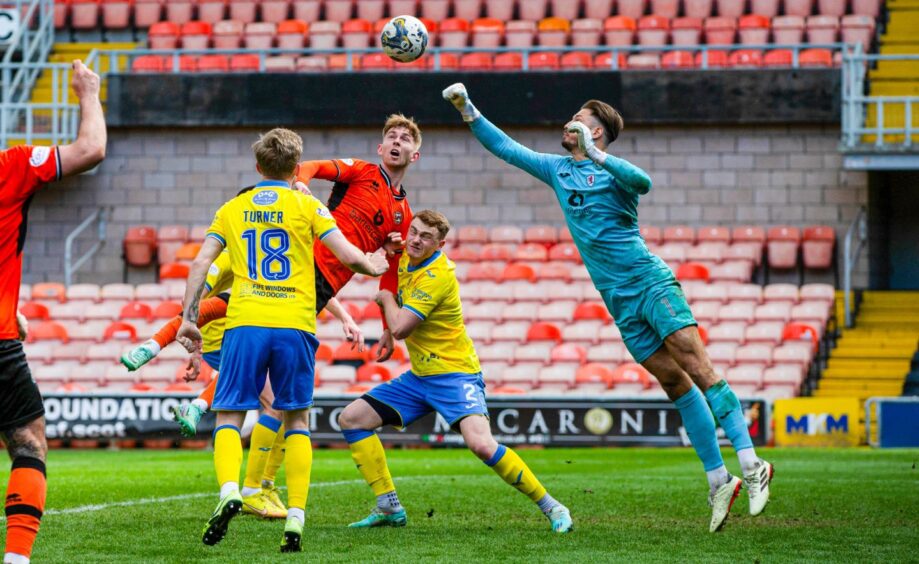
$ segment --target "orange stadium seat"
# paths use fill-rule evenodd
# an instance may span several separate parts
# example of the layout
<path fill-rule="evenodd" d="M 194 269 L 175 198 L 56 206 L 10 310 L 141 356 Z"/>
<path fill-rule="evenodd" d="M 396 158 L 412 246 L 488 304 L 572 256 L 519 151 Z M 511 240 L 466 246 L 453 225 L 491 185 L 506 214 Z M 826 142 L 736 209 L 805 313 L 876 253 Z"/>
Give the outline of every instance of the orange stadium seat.
<path fill-rule="evenodd" d="M 30 324 L 27 340 L 30 342 L 49 340 L 57 340 L 65 343 L 69 342 L 70 338 L 66 329 L 62 324 L 52 321 L 43 321 L 36 324 Z"/>
<path fill-rule="evenodd" d="M 611 375 L 610 380 L 613 384 L 626 383 L 638 383 L 646 387 L 649 385 L 653 377 L 646 369 L 639 364 L 635 363 L 625 363 L 616 368 Z"/>
<path fill-rule="evenodd" d="M 493 53 L 476 52 L 474 53 L 467 53 L 461 56 L 460 61 L 460 70 L 471 71 L 485 71 L 493 69 Z"/>
<path fill-rule="evenodd" d="M 793 62 L 793 52 L 789 49 L 775 49 L 766 52 L 763 59 L 763 66 L 768 67 L 784 67 L 791 66 Z"/>
<path fill-rule="evenodd" d="M 573 314 L 573 318 L 575 321 L 584 320 L 599 320 L 606 321 L 612 319 L 607 309 L 603 304 L 591 302 L 582 302 L 576 307 Z"/>
<path fill-rule="evenodd" d="M 686 280 L 697 280 L 708 281 L 710 276 L 708 268 L 704 264 L 693 262 L 688 262 L 680 265 L 676 272 L 677 279 L 681 281 Z"/>
<path fill-rule="evenodd" d="M 33 285 L 31 291 L 32 300 L 49 301 L 54 301 L 62 303 L 66 302 L 66 290 L 63 284 L 54 282 L 41 282 Z"/>
<path fill-rule="evenodd" d="M 212 32 L 211 24 L 207 22 L 197 21 L 189 21 L 181 25 L 181 41 L 183 49 L 195 49 L 199 50 L 208 48 Z"/>
<path fill-rule="evenodd" d="M 728 67 L 729 63 L 728 59 L 729 57 L 727 52 L 719 50 L 706 50 L 696 54 L 696 66 L 701 68 L 707 65 L 708 68 Z"/>
<path fill-rule="evenodd" d="M 633 18 L 620 15 L 606 18 L 603 24 L 605 44 L 608 46 L 627 46 L 633 44 L 636 30 L 636 24 Z"/>
<path fill-rule="evenodd" d="M 161 280 L 166 280 L 170 279 L 183 280 L 188 277 L 189 267 L 187 264 L 177 263 L 171 263 L 161 264 L 159 271 L 159 276 Z"/>
<path fill-rule="evenodd" d="M 347 342 L 343 342 L 334 349 L 333 356 L 333 360 L 336 362 L 361 363 L 361 364 L 369 358 L 368 352 L 361 352 L 351 348 L 351 343 Z M 359 364 L 354 364 L 352 365 L 356 366 Z"/>
<path fill-rule="evenodd" d="M 536 33 L 536 25 L 535 21 L 516 20 L 507 22 L 505 28 L 505 43 L 508 48 L 525 48 L 530 47 L 534 44 Z"/>
<path fill-rule="evenodd" d="M 467 19 L 457 17 L 441 20 L 438 25 L 438 31 L 440 38 L 441 47 L 446 48 L 463 48 L 467 46 L 469 33 L 469 23 Z"/>
<path fill-rule="evenodd" d="M 193 261 L 197 255 L 201 247 L 201 243 L 195 242 L 191 242 L 185 243 L 176 251 L 174 258 L 178 261 Z M 257 62 L 258 57 L 255 56 Z"/>
<path fill-rule="evenodd" d="M 799 57 L 799 65 L 803 67 L 833 67 L 833 53 L 828 49 L 806 49 L 801 51 Z"/>
<path fill-rule="evenodd" d="M 560 261 L 581 262 L 581 258 L 576 246 L 573 243 L 561 242 L 552 247 L 549 251 L 549 260 Z"/>
<path fill-rule="evenodd" d="M 119 319 L 140 319 L 149 320 L 152 318 L 153 310 L 148 304 L 138 301 L 133 301 L 124 305 L 120 310 Z"/>
<path fill-rule="evenodd" d="M 561 341 L 561 330 L 554 324 L 547 322 L 540 321 L 532 324 L 527 331 L 525 339 L 526 342 L 535 341 Z"/>
<path fill-rule="evenodd" d="M 562 55 L 559 61 L 560 67 L 564 70 L 585 70 L 593 68 L 593 57 L 591 53 L 587 52 L 570 52 Z"/>
<path fill-rule="evenodd" d="M 671 20 L 671 43 L 676 46 L 692 46 L 700 43 L 703 24 L 702 19 L 697 17 L 682 17 Z"/>
<path fill-rule="evenodd" d="M 303 20 L 294 19 L 283 21 L 278 23 L 277 32 L 277 38 L 278 48 L 283 49 L 301 49 L 305 46 L 308 32 L 309 32 L 309 24 Z"/>
<path fill-rule="evenodd" d="M 593 65 L 595 69 L 612 69 L 614 63 L 616 64 L 618 69 L 624 69 L 628 66 L 625 53 L 620 52 L 616 58 L 614 58 L 612 53 L 601 53 L 594 58 Z M 561 231 L 560 234 L 560 241 L 570 241 L 570 239 L 565 239 L 561 237 Z M 571 233 L 566 233 L 569 238 Z"/>
<path fill-rule="evenodd" d="M 196 59 L 196 70 L 199 72 L 215 72 L 220 73 L 229 71 L 230 67 L 228 57 L 224 55 L 202 55 Z M 159 261 L 163 261 L 162 256 Z"/>
<path fill-rule="evenodd" d="M 781 342 L 795 342 L 806 341 L 811 343 L 815 353 L 819 347 L 820 331 L 811 324 L 796 322 L 791 322 L 786 324 L 782 332 L 781 337 Z"/>
<path fill-rule="evenodd" d="M 173 301 L 164 301 L 160 303 L 152 310 L 151 315 L 152 319 L 171 319 L 181 314 L 183 310 L 182 306 L 180 303 Z"/>
<path fill-rule="evenodd" d="M 163 72 L 167 58 L 155 55 L 144 55 L 133 58 L 131 65 L 131 68 L 134 73 L 156 73 Z"/>
<path fill-rule="evenodd" d="M 368 362 L 357 368 L 356 375 L 356 381 L 359 383 L 366 383 L 371 382 L 378 383 L 388 381 L 392 379 L 392 375 L 388 367 L 382 364 L 373 362 Z"/>
<path fill-rule="evenodd" d="M 229 61 L 229 70 L 233 72 L 258 72 L 260 69 L 260 56 L 253 54 L 235 54 L 230 56 Z M 178 254 L 174 258 L 179 259 Z"/>
<path fill-rule="evenodd" d="M 385 71 L 393 69 L 396 65 L 392 59 L 382 53 L 369 53 L 361 56 L 360 69 L 367 71 Z"/>
<path fill-rule="evenodd" d="M 370 44 L 370 37 L 373 31 L 373 25 L 369 20 L 357 18 L 346 21 L 342 24 L 341 31 L 342 47 L 349 49 L 358 49 L 367 48 Z"/>
<path fill-rule="evenodd" d="M 592 385 L 597 385 L 598 388 L 603 389 L 610 387 L 612 384 L 613 371 L 605 365 L 598 363 L 587 363 L 578 368 L 575 375 L 575 382 L 578 387 L 583 388 Z"/>
<path fill-rule="evenodd" d="M 49 308 L 41 303 L 29 301 L 19 306 L 18 311 L 29 320 L 49 320 Z"/>
<path fill-rule="evenodd" d="M 537 34 L 539 45 L 546 47 L 561 47 L 567 45 L 570 28 L 570 24 L 569 20 L 556 17 L 548 17 L 539 21 L 537 25 Z"/>

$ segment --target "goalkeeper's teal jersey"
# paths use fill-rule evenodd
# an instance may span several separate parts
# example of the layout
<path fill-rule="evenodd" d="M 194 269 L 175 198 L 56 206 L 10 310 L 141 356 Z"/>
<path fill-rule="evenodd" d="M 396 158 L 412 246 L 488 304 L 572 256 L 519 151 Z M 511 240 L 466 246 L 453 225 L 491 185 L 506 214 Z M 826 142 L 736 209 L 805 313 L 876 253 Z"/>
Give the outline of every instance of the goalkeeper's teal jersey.
<path fill-rule="evenodd" d="M 639 292 L 650 283 L 674 278 L 672 272 L 661 259 L 649 251 L 639 231 L 637 210 L 640 192 L 647 193 L 649 187 L 633 188 L 590 160 L 576 161 L 571 157 L 536 152 L 519 144 L 482 116 L 471 122 L 471 130 L 479 141 L 491 152 L 503 160 L 523 170 L 552 187 L 563 211 L 573 239 L 596 287 L 600 290 L 612 289 L 623 295 Z"/>

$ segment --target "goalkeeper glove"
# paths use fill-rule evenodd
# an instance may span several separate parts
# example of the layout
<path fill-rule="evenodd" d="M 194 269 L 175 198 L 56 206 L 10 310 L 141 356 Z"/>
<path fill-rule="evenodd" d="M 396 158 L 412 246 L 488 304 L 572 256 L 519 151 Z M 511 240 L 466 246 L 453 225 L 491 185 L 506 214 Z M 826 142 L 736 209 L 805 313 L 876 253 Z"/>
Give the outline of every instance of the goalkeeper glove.
<path fill-rule="evenodd" d="M 602 165 L 606 159 L 607 154 L 596 147 L 592 138 L 590 130 L 584 123 L 577 121 L 572 121 L 567 126 L 567 131 L 577 136 L 579 149 L 589 158 L 598 165 Z"/>
<path fill-rule="evenodd" d="M 460 112 L 465 122 L 472 122 L 481 115 L 470 100 L 465 87 L 462 83 L 456 83 L 443 90 L 442 94 L 443 98 L 453 104 L 456 109 Z"/>

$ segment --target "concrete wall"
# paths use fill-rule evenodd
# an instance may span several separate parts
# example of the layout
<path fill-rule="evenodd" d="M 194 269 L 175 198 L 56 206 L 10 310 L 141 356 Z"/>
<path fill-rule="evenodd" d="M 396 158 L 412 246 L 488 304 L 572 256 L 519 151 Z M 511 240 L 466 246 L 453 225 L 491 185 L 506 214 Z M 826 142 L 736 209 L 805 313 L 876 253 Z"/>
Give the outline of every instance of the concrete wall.
<path fill-rule="evenodd" d="M 837 149 L 838 129 L 834 126 L 798 126 L 760 127 L 738 126 L 702 128 L 628 127 L 614 146 L 616 153 L 649 171 L 655 186 L 640 204 L 640 221 L 649 224 L 729 225 L 828 224 L 836 227 L 840 240 L 859 207 L 867 203 L 867 174 L 843 170 Z M 121 241 L 127 226 L 138 224 L 208 224 L 218 206 L 243 186 L 258 180 L 249 146 L 256 137 L 256 129 L 111 130 L 107 159 L 96 173 L 49 186 L 37 195 L 31 208 L 29 236 L 25 249 L 24 281 L 63 280 L 64 239 L 69 232 L 99 205 L 115 208 L 106 246 L 79 274 L 76 281 L 103 283 L 121 281 Z M 560 224 L 562 215 L 552 193 L 537 181 L 486 153 L 465 128 L 426 128 L 421 160 L 413 166 L 405 183 L 413 209 L 432 207 L 444 212 L 456 224 Z M 305 158 L 355 157 L 374 160 L 380 130 L 374 129 L 302 130 Z M 545 152 L 561 152 L 559 128 L 511 128 L 508 132 L 524 144 Z M 867 285 L 867 257 L 863 255 L 855 285 Z M 131 283 L 153 281 L 153 271 L 131 272 Z M 330 184 L 318 181 L 313 189 L 325 200 Z"/>

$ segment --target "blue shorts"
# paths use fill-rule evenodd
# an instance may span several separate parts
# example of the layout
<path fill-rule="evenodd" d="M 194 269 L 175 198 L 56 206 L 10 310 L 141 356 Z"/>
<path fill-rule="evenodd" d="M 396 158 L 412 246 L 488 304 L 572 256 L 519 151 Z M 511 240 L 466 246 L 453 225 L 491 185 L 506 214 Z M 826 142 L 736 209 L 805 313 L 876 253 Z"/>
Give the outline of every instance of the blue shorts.
<path fill-rule="evenodd" d="M 216 411 L 245 411 L 260 408 L 259 396 L 265 384 L 266 377 L 270 377 L 271 384 L 275 397 L 272 408 L 283 411 L 309 408 L 313 402 L 315 354 L 318 344 L 317 338 L 306 330 L 244 326 L 226 330 L 223 341 L 221 367 L 212 409 Z"/>
<path fill-rule="evenodd" d="M 671 275 L 650 284 L 625 290 L 621 289 L 602 290 L 601 295 L 621 333 L 624 343 L 636 362 L 643 363 L 661 347 L 665 338 L 679 329 L 692 325 L 697 325 L 678 281 Z"/>
<path fill-rule="evenodd" d="M 203 360 L 215 371 L 220 372 L 221 349 L 216 350 L 208 352 L 203 354 Z"/>
<path fill-rule="evenodd" d="M 401 420 L 400 428 L 404 428 L 433 411 L 438 412 L 452 426 L 465 417 L 471 415 L 488 415 L 485 399 L 485 386 L 483 377 L 481 372 L 473 374 L 461 373 L 451 373 L 420 377 L 408 371 L 398 377 L 375 387 L 366 394 L 393 409 L 399 416 Z"/>

